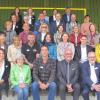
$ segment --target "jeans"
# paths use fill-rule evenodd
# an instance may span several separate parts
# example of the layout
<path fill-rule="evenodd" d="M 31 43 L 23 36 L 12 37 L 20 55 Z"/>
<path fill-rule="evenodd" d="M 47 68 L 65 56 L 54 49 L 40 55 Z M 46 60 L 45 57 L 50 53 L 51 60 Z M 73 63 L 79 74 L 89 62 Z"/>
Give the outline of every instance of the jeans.
<path fill-rule="evenodd" d="M 55 82 L 51 82 L 48 88 L 48 100 L 54 100 L 54 99 L 56 95 L 56 91 L 57 87 Z M 33 82 L 32 85 L 32 90 L 33 100 L 40 100 L 39 88 L 39 84 L 37 82 Z"/>
<path fill-rule="evenodd" d="M 27 85 L 25 88 L 20 88 L 19 86 L 15 86 L 13 89 L 14 91 L 18 96 L 18 100 L 28 100 L 29 88 Z"/>

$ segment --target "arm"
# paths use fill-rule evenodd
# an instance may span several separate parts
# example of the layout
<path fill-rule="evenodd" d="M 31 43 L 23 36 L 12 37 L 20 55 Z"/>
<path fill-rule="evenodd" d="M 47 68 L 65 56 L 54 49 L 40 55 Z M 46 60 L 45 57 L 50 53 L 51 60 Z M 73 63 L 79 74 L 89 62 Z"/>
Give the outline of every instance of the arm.
<path fill-rule="evenodd" d="M 50 76 L 48 82 L 49 83 L 53 82 L 55 80 L 56 68 L 56 61 L 54 60 L 53 62 L 53 59 L 51 63 L 53 64 L 49 67 L 51 67 L 51 71 Z"/>

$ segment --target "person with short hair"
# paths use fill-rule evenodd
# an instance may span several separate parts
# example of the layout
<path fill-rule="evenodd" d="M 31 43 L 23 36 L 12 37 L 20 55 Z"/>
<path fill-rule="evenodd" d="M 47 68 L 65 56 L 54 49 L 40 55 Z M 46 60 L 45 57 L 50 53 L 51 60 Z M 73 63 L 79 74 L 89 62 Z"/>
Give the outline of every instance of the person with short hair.
<path fill-rule="evenodd" d="M 95 52 L 91 51 L 93 52 L 89 52 L 88 55 L 88 61 L 87 61 L 83 63 L 82 63 L 80 67 L 81 67 L 81 73 L 82 79 L 81 83 L 82 89 L 82 93 L 84 100 L 90 100 L 89 97 L 89 92 L 91 91 L 95 92 L 97 96 L 97 100 L 100 100 L 100 63 L 97 63 L 96 60 L 96 56 Z"/>
<path fill-rule="evenodd" d="M 11 68 L 10 75 L 10 79 L 12 90 L 17 94 L 17 98 L 19 98 L 16 100 L 28 100 L 29 88 L 29 86 L 31 82 L 31 72 L 29 66 L 24 64 L 24 60 L 25 60 L 23 55 L 21 54 L 20 54 L 16 56 L 16 61 L 15 59 L 16 63 L 17 64 L 14 64 Z"/>
<path fill-rule="evenodd" d="M 46 46 L 42 46 L 41 49 L 41 58 L 35 60 L 33 64 L 33 76 L 34 82 L 32 84 L 32 92 L 33 100 L 40 100 L 40 95 L 39 91 L 41 91 L 38 89 L 44 90 L 48 89 L 48 100 L 54 100 L 54 99 L 56 95 L 56 89 L 57 87 L 55 82 L 56 66 L 56 61 L 50 58 L 49 59 L 49 55 L 48 51 L 49 52 L 47 47 Z"/>
<path fill-rule="evenodd" d="M 79 74 L 79 64 L 78 62 L 73 60 L 73 52 L 71 48 L 66 48 L 64 52 L 64 60 L 58 62 L 57 65 L 57 73 L 58 83 L 60 95 L 61 100 L 66 100 L 66 89 L 68 93 L 73 93 L 73 100 L 77 100 L 79 99 L 80 91 L 80 86 L 78 82 Z"/>

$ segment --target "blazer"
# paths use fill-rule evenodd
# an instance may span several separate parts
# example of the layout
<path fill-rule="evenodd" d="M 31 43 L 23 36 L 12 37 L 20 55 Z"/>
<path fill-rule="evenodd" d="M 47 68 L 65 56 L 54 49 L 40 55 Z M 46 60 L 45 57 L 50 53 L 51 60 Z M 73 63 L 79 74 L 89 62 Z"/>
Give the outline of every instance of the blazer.
<path fill-rule="evenodd" d="M 91 87 L 91 86 L 93 83 L 91 79 L 90 78 L 90 68 L 89 61 L 87 61 L 82 64 L 81 65 L 81 69 L 82 83 L 83 85 L 81 86 L 87 86 Z M 95 70 L 98 81 L 99 84 L 100 82 L 100 63 L 95 62 Z"/>
<path fill-rule="evenodd" d="M 76 47 L 75 50 L 75 54 L 74 59 L 78 61 L 80 61 L 81 57 L 81 45 L 80 45 Z M 87 56 L 89 52 L 94 50 L 93 49 L 91 46 L 87 45 L 86 44 Z"/>
<path fill-rule="evenodd" d="M 20 76 L 19 78 L 20 74 L 19 76 L 20 72 L 20 69 L 18 65 L 16 64 L 15 64 L 11 67 L 10 76 L 10 80 L 12 87 L 19 85 L 19 80 Z M 22 71 L 24 75 L 24 83 L 28 85 L 29 85 L 31 81 L 31 74 L 30 67 L 29 66 L 24 64 L 22 68 Z"/>
<path fill-rule="evenodd" d="M 64 60 L 57 63 L 57 77 L 59 81 L 59 85 L 60 84 L 66 85 L 68 83 L 67 80 L 67 66 L 68 64 L 66 60 Z M 79 74 L 79 66 L 78 62 L 72 60 L 69 64 L 69 80 L 72 85 L 76 84 L 78 82 Z"/>
<path fill-rule="evenodd" d="M 70 23 L 71 19 L 71 13 L 70 16 L 69 14 L 70 18 L 68 22 L 67 15 L 68 14 L 64 14 L 62 17 L 63 22 L 66 24 L 66 23 Z"/>
<path fill-rule="evenodd" d="M 10 61 L 9 63 L 6 59 L 4 62 L 4 68 L 5 66 L 4 72 L 2 78 L 3 79 L 5 84 L 8 85 L 9 85 L 8 81 L 10 72 L 10 66 L 11 68 L 10 63 Z"/>

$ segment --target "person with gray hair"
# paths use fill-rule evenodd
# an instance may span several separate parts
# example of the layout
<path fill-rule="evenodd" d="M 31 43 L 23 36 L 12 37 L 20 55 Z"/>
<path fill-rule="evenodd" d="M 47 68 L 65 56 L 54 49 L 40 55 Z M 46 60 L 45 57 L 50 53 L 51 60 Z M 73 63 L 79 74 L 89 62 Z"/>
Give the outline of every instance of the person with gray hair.
<path fill-rule="evenodd" d="M 14 92 L 18 95 L 18 99 L 16 100 L 28 100 L 29 86 L 31 82 L 31 73 L 29 65 L 25 65 L 24 62 L 25 59 L 23 58 L 25 58 L 24 55 L 20 54 L 18 55 L 17 55 L 15 59 L 16 59 L 16 64 L 12 64 L 14 65 L 11 67 L 10 75 L 10 78 L 11 86 Z"/>
<path fill-rule="evenodd" d="M 88 55 L 88 61 L 85 62 L 81 64 L 81 70 L 82 82 L 81 80 L 82 88 L 82 93 L 84 100 L 90 100 L 89 97 L 89 92 L 92 91 L 96 93 L 97 99 L 98 100 L 100 100 L 100 63 L 97 63 L 96 60 L 96 56 L 95 52 L 91 51 L 93 52 L 89 52 Z"/>
<path fill-rule="evenodd" d="M 79 66 L 78 62 L 74 61 L 73 58 L 73 52 L 71 48 L 66 48 L 64 54 L 64 60 L 58 62 L 57 67 L 57 76 L 59 83 L 58 81 L 59 86 L 60 96 L 61 100 L 66 100 L 66 89 L 68 93 L 73 93 L 73 100 L 78 100 L 79 98 L 80 90 L 80 86 L 78 82 L 79 74 Z"/>

